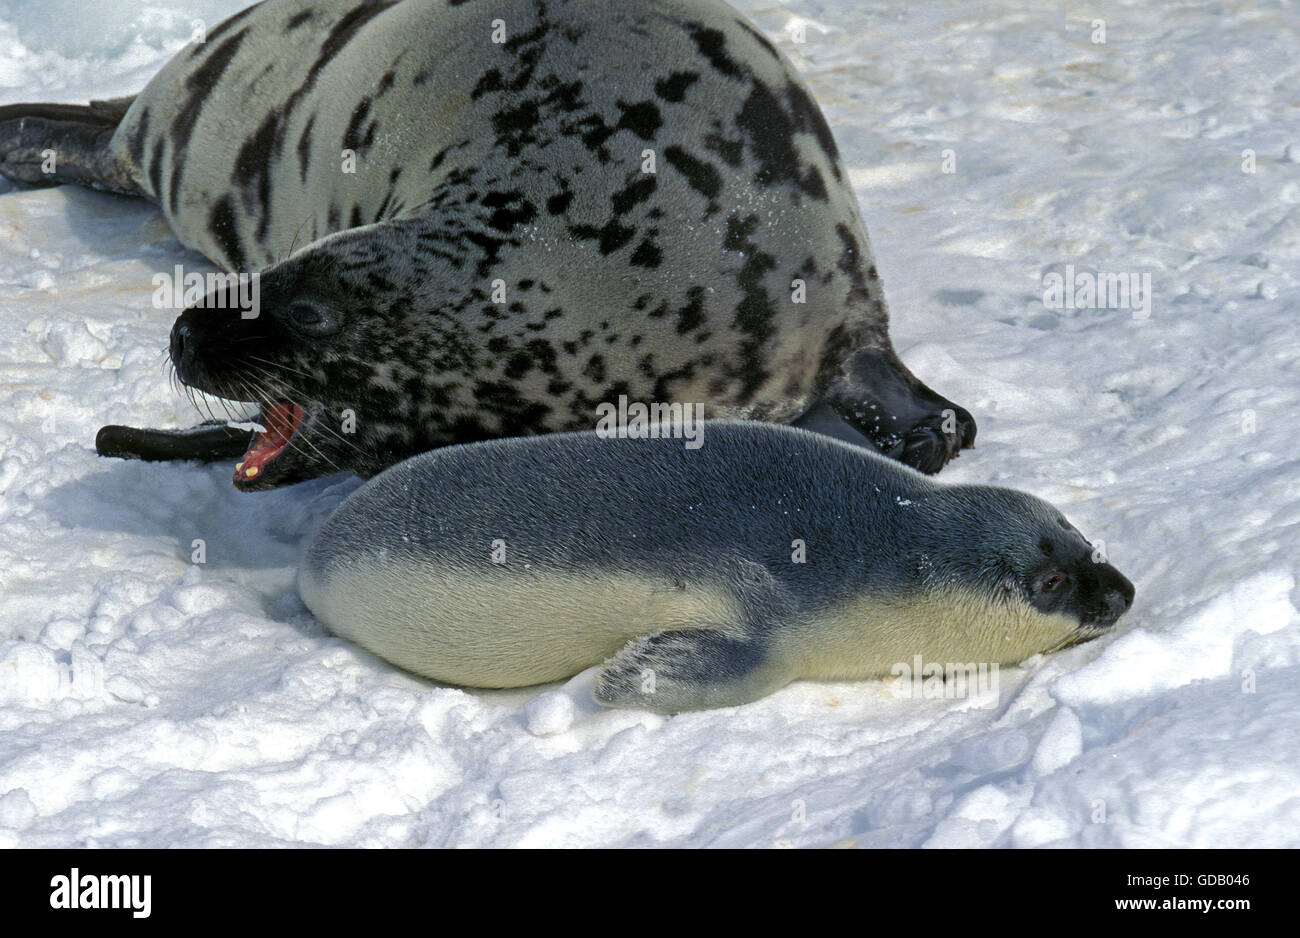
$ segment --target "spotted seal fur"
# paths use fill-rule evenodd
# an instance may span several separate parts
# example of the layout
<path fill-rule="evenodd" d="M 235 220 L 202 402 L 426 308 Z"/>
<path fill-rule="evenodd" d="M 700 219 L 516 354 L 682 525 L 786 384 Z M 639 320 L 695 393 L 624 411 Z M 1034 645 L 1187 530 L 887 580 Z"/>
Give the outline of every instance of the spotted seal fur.
<path fill-rule="evenodd" d="M 913 377 L 891 348 L 885 300 L 868 236 L 831 132 L 801 76 L 770 41 L 720 0 L 267 0 L 231 17 L 179 53 L 136 98 L 88 105 L 11 105 L 0 108 L 0 174 L 30 184 L 75 183 L 156 202 L 179 239 L 228 271 L 260 272 L 260 314 L 243 319 L 220 289 L 182 313 L 172 330 L 170 357 L 183 384 L 216 397 L 259 404 L 263 431 L 253 435 L 221 426 L 178 432 L 105 427 L 97 440 L 101 454 L 215 459 L 245 451 L 234 480 L 243 489 L 271 488 L 344 469 L 368 476 L 414 453 L 459 442 L 591 427 L 597 403 L 620 399 L 702 403 L 708 415 L 826 426 L 926 472 L 935 472 L 976 437 L 972 416 Z M 56 171 L 45 174 L 42 153 L 57 152 Z"/>

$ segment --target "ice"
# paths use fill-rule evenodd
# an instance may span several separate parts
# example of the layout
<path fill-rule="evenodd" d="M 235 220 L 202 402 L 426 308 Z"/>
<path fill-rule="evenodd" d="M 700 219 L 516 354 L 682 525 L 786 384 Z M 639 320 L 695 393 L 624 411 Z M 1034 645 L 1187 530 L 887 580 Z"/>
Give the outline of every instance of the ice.
<path fill-rule="evenodd" d="M 323 631 L 295 596 L 293 571 L 304 539 L 358 482 L 341 476 L 252 496 L 233 491 L 229 468 L 98 460 L 92 440 L 103 423 L 188 427 L 201 416 L 167 384 L 164 361 L 173 312 L 151 307 L 151 275 L 180 263 L 206 270 L 146 204 L 74 189 L 22 190 L 0 183 L 0 846 L 561 846 L 1300 846 L 1300 467 L 1294 440 L 1300 409 L 1300 123 L 1295 13 L 1251 4 L 1112 6 L 1105 44 L 1093 42 L 1091 19 L 1067 3 L 960 3 L 746 2 L 758 25 L 804 70 L 831 123 L 870 229 L 901 355 L 924 380 L 976 414 L 980 439 L 942 477 L 1023 488 L 1056 503 L 1137 584 L 1137 603 L 1110 637 L 1001 671 L 997 706 L 893 697 L 886 682 L 795 684 L 746 707 L 668 717 L 594 706 L 589 672 L 558 688 L 479 693 L 420 682 Z M 0 0 L 0 101 L 77 100 L 133 93 L 188 39 L 196 19 L 212 25 L 242 0 L 174 0 L 168 3 Z M 1047 308 L 1043 276 L 1075 271 L 1151 274 L 1151 310 Z"/>

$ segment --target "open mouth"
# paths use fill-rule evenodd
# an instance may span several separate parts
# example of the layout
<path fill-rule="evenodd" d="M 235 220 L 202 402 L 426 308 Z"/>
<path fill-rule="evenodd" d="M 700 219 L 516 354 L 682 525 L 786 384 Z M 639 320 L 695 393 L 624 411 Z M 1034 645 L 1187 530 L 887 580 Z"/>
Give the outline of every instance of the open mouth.
<path fill-rule="evenodd" d="M 252 483 L 267 472 L 268 467 L 283 453 L 302 424 L 305 412 L 301 406 L 283 403 L 263 405 L 261 412 L 261 424 L 266 428 L 261 432 L 257 432 L 242 459 L 235 467 L 234 481 L 237 485 Z"/>

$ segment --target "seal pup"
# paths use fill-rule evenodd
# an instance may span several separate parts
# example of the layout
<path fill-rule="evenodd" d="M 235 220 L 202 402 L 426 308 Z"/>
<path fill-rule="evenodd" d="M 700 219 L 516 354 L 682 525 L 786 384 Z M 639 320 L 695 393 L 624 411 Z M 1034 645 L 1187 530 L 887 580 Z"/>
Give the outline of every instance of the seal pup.
<path fill-rule="evenodd" d="M 830 129 L 802 78 L 778 49 L 721 0 L 621 0 L 617 3 L 546 0 L 267 0 L 226 20 L 179 53 L 135 98 L 89 105 L 10 105 L 0 109 L 0 174 L 31 184 L 73 183 L 155 201 L 180 240 L 228 271 L 260 271 L 260 313 L 248 319 L 220 287 L 180 314 L 171 334 L 170 358 L 183 385 L 211 396 L 259 405 L 256 435 L 219 425 L 182 432 L 105 427 L 97 440 L 100 453 L 161 459 L 244 455 L 234 477 L 241 489 L 267 489 L 346 469 L 366 477 L 416 452 L 458 442 L 592 427 L 596 404 L 620 399 L 706 404 L 709 415 L 833 426 L 925 472 L 935 472 L 976 437 L 971 415 L 912 376 L 891 348 L 885 300 L 867 233 Z"/>
<path fill-rule="evenodd" d="M 437 449 L 395 465 L 351 494 L 312 537 L 301 560 L 298 587 L 305 604 L 331 631 L 416 674 L 452 684 L 500 688 L 559 681 L 600 662 L 594 693 L 601 704 L 672 712 L 742 704 L 798 679 L 866 679 L 887 676 L 897 663 L 1009 663 L 1092 639 L 1109 629 L 1131 604 L 1135 588 L 1113 565 L 1093 560 L 1093 547 L 1054 507 L 1030 495 L 1002 488 L 944 484 L 867 450 L 798 428 L 752 422 L 709 421 L 697 450 L 676 439 L 607 439 L 591 431 L 495 441 Z"/>

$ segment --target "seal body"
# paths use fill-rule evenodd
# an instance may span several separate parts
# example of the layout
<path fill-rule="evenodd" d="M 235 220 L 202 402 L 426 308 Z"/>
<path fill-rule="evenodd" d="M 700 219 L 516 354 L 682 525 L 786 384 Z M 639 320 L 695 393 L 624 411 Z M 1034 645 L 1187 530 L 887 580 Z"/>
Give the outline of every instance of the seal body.
<path fill-rule="evenodd" d="M 156 201 L 180 239 L 229 271 L 260 271 L 260 309 L 251 317 L 220 288 L 178 317 L 170 355 L 183 384 L 214 396 L 260 404 L 263 425 L 234 476 L 240 488 L 269 488 L 346 468 L 367 476 L 411 454 L 456 442 L 592 427 L 597 403 L 627 399 L 704 404 L 710 415 L 793 422 L 821 407 L 866 444 L 931 473 L 975 439 L 970 415 L 911 376 L 890 347 L 885 301 L 865 228 L 830 130 L 804 82 L 778 49 L 720 0 L 267 0 L 229 19 L 177 55 L 136 98 L 78 109 L 58 104 L 0 107 L 0 173 L 29 182 L 75 182 Z M 191 437 L 154 440 L 106 427 L 101 453 L 202 456 L 229 443 Z M 42 176 L 38 154 L 52 145 L 61 155 L 56 175 Z"/>
<path fill-rule="evenodd" d="M 601 662 L 595 694 L 605 704 L 675 711 L 736 704 L 754 699 L 798 678 L 851 679 L 887 676 L 896 663 L 1012 662 L 1101 635 L 1130 605 L 1134 587 L 1110 564 L 1093 562 L 1090 544 L 1052 506 L 1019 491 L 975 486 L 943 486 L 894 461 L 806 430 L 768 424 L 724 421 L 704 423 L 703 445 L 692 451 L 679 439 L 607 439 L 589 432 L 497 441 L 432 451 L 389 468 L 346 499 L 309 542 L 299 572 L 300 595 L 325 626 L 404 669 L 441 681 L 470 686 L 513 687 L 558 680 Z"/>

